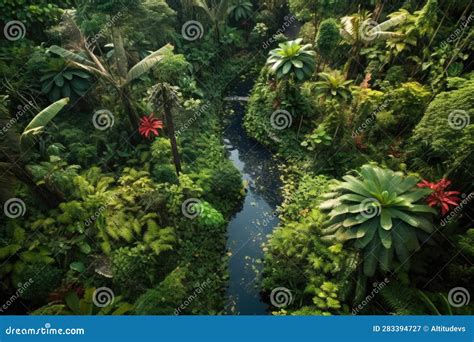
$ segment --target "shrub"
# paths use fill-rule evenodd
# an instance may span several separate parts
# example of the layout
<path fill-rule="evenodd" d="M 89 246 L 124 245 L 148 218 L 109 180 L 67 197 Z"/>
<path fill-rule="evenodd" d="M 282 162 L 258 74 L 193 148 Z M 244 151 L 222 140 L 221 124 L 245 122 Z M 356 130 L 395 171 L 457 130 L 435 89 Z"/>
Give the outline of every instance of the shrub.
<path fill-rule="evenodd" d="M 145 293 L 138 298 L 135 304 L 135 313 L 139 315 L 173 315 L 178 308 L 183 304 L 188 293 L 185 284 L 186 274 L 187 270 L 183 268 L 177 268 L 172 272 L 155 288 L 147 290 Z"/>
<path fill-rule="evenodd" d="M 60 285 L 62 277 L 62 271 L 56 267 L 48 264 L 37 263 L 37 264 L 29 264 L 21 274 L 22 284 L 27 283 L 31 278 L 31 285 L 26 287 L 21 296 L 25 299 L 32 301 L 36 305 L 45 303 L 49 294 Z"/>
<path fill-rule="evenodd" d="M 157 265 L 153 257 L 150 253 L 146 253 L 146 250 L 144 246 L 139 245 L 135 247 L 123 247 L 116 250 L 111 254 L 113 281 L 115 287 L 128 297 L 135 298 L 141 293 L 153 285 L 153 281 L 158 277 Z"/>
<path fill-rule="evenodd" d="M 418 159 L 434 168 L 439 164 L 443 165 L 443 170 L 451 170 L 451 174 L 450 178 L 455 179 L 463 180 L 471 179 L 474 172 L 474 156 L 472 152 L 474 149 L 474 126 L 471 121 L 474 116 L 474 110 L 472 106 L 474 102 L 474 82 L 472 81 L 467 83 L 459 89 L 440 93 L 429 105 L 424 116 L 415 129 L 409 143 L 414 158 Z"/>
<path fill-rule="evenodd" d="M 322 21 L 319 28 L 315 43 L 319 53 L 325 60 L 331 59 L 334 51 L 337 47 L 340 41 L 341 37 L 340 38 L 339 28 L 337 20 L 329 18 Z"/>

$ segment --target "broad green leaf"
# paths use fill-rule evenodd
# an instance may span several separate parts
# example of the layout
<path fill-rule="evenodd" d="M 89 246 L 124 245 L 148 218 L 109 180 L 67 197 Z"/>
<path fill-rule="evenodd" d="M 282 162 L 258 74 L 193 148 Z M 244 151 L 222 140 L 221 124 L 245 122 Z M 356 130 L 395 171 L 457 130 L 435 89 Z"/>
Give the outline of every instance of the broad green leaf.
<path fill-rule="evenodd" d="M 125 84 L 127 84 L 134 80 L 139 78 L 148 71 L 152 68 L 165 57 L 173 52 L 174 48 L 170 43 L 166 45 L 143 59 L 134 66 L 131 69 L 128 73 L 126 79 Z"/>
<path fill-rule="evenodd" d="M 23 132 L 20 139 L 20 144 L 24 143 L 24 141 L 30 134 L 34 134 L 38 132 L 38 130 L 47 125 L 64 107 L 69 102 L 69 98 L 64 98 L 58 101 L 57 101 L 46 108 L 36 115 L 27 126 Z"/>
<path fill-rule="evenodd" d="M 62 57 L 67 60 L 69 60 L 89 66 L 94 67 L 95 65 L 94 63 L 80 55 L 72 52 L 61 47 L 54 45 L 48 49 L 48 50 Z"/>
<path fill-rule="evenodd" d="M 383 246 L 388 249 L 392 247 L 392 232 L 381 228 L 379 228 L 378 231 L 380 240 L 381 240 Z"/>
<path fill-rule="evenodd" d="M 392 227 L 392 221 L 391 212 L 388 210 L 382 209 L 381 211 L 380 220 L 381 228 L 382 226 L 383 230 L 390 230 Z"/>

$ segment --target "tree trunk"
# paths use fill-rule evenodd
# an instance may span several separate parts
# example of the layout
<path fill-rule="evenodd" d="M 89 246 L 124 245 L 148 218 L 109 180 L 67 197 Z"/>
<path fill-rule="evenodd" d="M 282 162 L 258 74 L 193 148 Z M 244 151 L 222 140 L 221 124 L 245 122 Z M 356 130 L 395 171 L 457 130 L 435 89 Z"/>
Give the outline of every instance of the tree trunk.
<path fill-rule="evenodd" d="M 166 94 L 166 91 L 164 91 L 163 94 L 164 114 L 166 123 L 166 127 L 170 138 L 171 148 L 177 176 L 179 177 L 181 170 L 181 166 L 179 154 L 177 144 L 173 119 L 172 114 L 172 106 Z"/>
<path fill-rule="evenodd" d="M 47 206 L 52 209 L 58 207 L 59 204 L 64 201 L 64 196 L 56 191 L 50 188 L 45 184 L 38 185 L 34 182 L 33 177 L 24 165 L 16 165 L 12 170 L 12 172 L 17 179 L 29 187 L 30 190 Z"/>
<path fill-rule="evenodd" d="M 384 1 L 382 0 L 378 0 L 375 7 L 373 14 L 373 20 L 378 21 L 383 10 L 384 6 Z"/>
<path fill-rule="evenodd" d="M 139 117 L 135 107 L 131 98 L 130 88 L 129 90 L 128 86 L 125 86 L 121 88 L 120 92 L 120 96 L 122 100 L 126 110 L 129 117 L 130 122 L 134 131 L 138 130 L 139 124 Z"/>
<path fill-rule="evenodd" d="M 112 26 L 112 39 L 114 46 L 114 55 L 116 63 L 117 70 L 122 82 L 126 79 L 128 71 L 128 64 L 126 52 L 124 47 L 123 40 L 120 28 L 116 26 Z"/>

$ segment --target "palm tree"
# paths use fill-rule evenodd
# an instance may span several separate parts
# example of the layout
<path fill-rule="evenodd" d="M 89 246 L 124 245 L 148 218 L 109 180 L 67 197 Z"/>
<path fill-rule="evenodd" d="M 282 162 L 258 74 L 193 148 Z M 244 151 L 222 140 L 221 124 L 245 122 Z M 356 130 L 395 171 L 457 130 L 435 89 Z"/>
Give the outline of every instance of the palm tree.
<path fill-rule="evenodd" d="M 221 37 L 221 28 L 225 23 L 229 14 L 230 0 L 192 0 L 192 4 L 202 9 L 206 13 L 213 24 L 216 36 L 216 40 L 219 44 Z"/>
<path fill-rule="evenodd" d="M 379 24 L 372 19 L 372 14 L 366 11 L 359 11 L 358 13 L 341 18 L 342 27 L 340 33 L 343 39 L 352 46 L 350 53 L 350 57 L 345 67 L 346 73 L 346 77 L 349 78 L 357 74 L 357 68 L 360 63 L 358 61 L 360 50 L 365 46 L 372 44 L 377 41 L 402 37 L 404 35 L 396 32 L 386 31 L 404 22 L 408 16 L 407 12 L 398 12 L 397 15 L 386 21 Z"/>
<path fill-rule="evenodd" d="M 296 78 L 296 80 L 301 81 L 312 76 L 315 66 L 315 52 L 312 48 L 311 44 L 301 45 L 303 39 L 299 39 L 290 41 L 279 44 L 279 48 L 270 51 L 270 55 L 266 63 L 270 68 L 270 72 L 276 75 L 277 79 L 292 79 Z"/>
<path fill-rule="evenodd" d="M 334 71 L 330 73 L 323 72 L 318 74 L 322 81 L 315 82 L 316 90 L 318 94 L 318 97 L 332 97 L 338 99 L 342 99 L 343 101 L 347 101 L 351 95 L 349 87 L 353 81 L 351 80 L 346 80 L 344 76 L 338 71 Z"/>
<path fill-rule="evenodd" d="M 150 99 L 154 106 L 156 111 L 163 105 L 165 124 L 170 140 L 172 153 L 176 171 L 177 175 L 179 176 L 181 172 L 181 165 L 179 153 L 177 145 L 174 123 L 172 112 L 173 107 L 178 103 L 178 96 L 176 88 L 165 82 L 160 83 L 152 87 L 151 92 Z"/>
<path fill-rule="evenodd" d="M 63 195 L 52 189 L 46 184 L 36 184 L 33 176 L 27 167 L 23 159 L 31 143 L 34 136 L 39 134 L 43 129 L 66 105 L 69 101 L 68 97 L 57 101 L 41 111 L 35 116 L 27 126 L 20 136 L 13 126 L 0 136 L 0 175 L 0 200 L 4 201 L 12 196 L 14 182 L 17 180 L 25 184 L 43 203 L 52 208 L 56 207 L 63 199 Z M 0 98 L 0 127 L 6 127 L 11 122 L 11 118 L 6 108 L 6 97 Z"/>

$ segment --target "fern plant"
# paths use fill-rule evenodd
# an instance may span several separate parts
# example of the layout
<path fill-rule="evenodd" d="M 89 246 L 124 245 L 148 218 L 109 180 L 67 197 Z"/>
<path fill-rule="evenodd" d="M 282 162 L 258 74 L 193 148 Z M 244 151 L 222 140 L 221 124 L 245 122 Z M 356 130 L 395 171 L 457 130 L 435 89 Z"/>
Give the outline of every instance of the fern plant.
<path fill-rule="evenodd" d="M 419 241 L 426 239 L 427 234 L 432 234 L 435 230 L 429 218 L 429 214 L 436 214 L 436 211 L 425 204 L 423 199 L 429 194 L 430 190 L 417 188 L 418 178 L 414 176 L 406 176 L 400 172 L 396 172 L 371 165 L 364 165 L 356 177 L 349 175 L 343 177 L 344 181 L 337 184 L 332 192 L 323 196 L 330 199 L 320 205 L 320 209 L 329 211 L 329 220 L 326 227 L 321 231 L 326 241 L 349 242 L 357 249 L 362 251 L 364 255 L 363 267 L 365 275 L 370 277 L 374 275 L 379 263 L 381 270 L 385 272 L 393 269 L 393 260 L 395 253 L 402 267 L 407 267 L 411 252 L 415 251 L 420 248 Z"/>
<path fill-rule="evenodd" d="M 431 293 L 403 285 L 399 281 L 384 288 L 380 293 L 383 301 L 390 310 L 397 315 L 472 315 L 473 311 L 473 307 L 469 305 L 462 307 L 454 307 L 449 303 L 448 296 L 444 293 Z"/>

